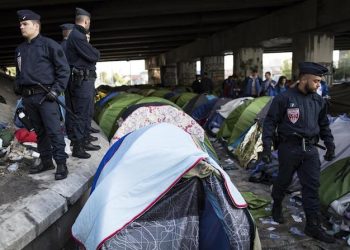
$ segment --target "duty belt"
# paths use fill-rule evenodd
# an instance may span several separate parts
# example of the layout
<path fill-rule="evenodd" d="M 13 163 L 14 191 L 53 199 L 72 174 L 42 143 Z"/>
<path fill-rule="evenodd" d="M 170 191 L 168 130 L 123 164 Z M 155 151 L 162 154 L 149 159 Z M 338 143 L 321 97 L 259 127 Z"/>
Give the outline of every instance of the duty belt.
<path fill-rule="evenodd" d="M 46 93 L 45 90 L 44 90 L 39 86 L 33 85 L 29 85 L 31 86 L 23 86 L 22 92 L 21 92 L 23 97 L 27 97 L 33 95 L 39 94 Z M 52 85 L 44 85 L 49 89 L 50 89 Z"/>
<path fill-rule="evenodd" d="M 318 136 L 309 137 L 305 137 L 295 132 L 291 135 L 286 137 L 282 137 L 280 138 L 281 142 L 285 142 L 298 144 L 301 145 L 303 151 L 306 151 L 306 146 L 311 146 L 311 145 L 319 147 L 322 149 L 325 149 L 325 147 L 321 145 L 318 144 L 319 139 Z"/>

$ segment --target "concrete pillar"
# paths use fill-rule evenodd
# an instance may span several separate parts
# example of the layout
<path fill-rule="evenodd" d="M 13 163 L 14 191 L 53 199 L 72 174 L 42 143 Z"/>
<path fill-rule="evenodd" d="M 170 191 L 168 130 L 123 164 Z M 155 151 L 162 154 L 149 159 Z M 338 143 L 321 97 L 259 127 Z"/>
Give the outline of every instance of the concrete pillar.
<path fill-rule="evenodd" d="M 145 67 L 148 71 L 148 84 L 160 84 L 161 82 L 160 72 L 160 68 L 159 61 L 157 57 L 152 57 L 145 60 Z"/>
<path fill-rule="evenodd" d="M 298 65 L 300 62 L 307 61 L 319 63 L 325 66 L 332 72 L 333 68 L 333 61 L 334 39 L 334 35 L 329 33 L 307 33 L 303 34 L 298 34 L 293 37 L 293 47 L 292 49 L 293 53 L 292 72 L 292 76 L 293 80 L 296 80 L 299 74 Z M 329 84 L 332 82 L 331 75 L 328 75 L 326 80 Z"/>
<path fill-rule="evenodd" d="M 166 65 L 161 67 L 161 76 L 162 84 L 165 86 L 173 86 L 178 84 L 177 71 L 177 64 L 175 63 L 171 63 L 173 64 L 166 64 Z"/>
<path fill-rule="evenodd" d="M 178 82 L 181 85 L 191 86 L 192 82 L 195 80 L 196 70 L 196 62 L 180 62 L 178 63 L 177 64 Z"/>
<path fill-rule="evenodd" d="M 214 83 L 214 88 L 217 86 L 221 85 L 224 80 L 224 72 L 225 74 L 224 67 L 224 56 L 214 56 L 210 57 L 205 57 L 201 58 L 201 67 L 202 75 L 205 71 L 208 75 L 208 77 L 212 79 Z"/>
<path fill-rule="evenodd" d="M 262 77 L 263 75 L 262 69 L 263 69 L 262 59 L 263 57 L 263 49 L 261 48 L 242 48 L 240 49 L 234 53 L 234 73 L 235 73 L 242 78 L 248 77 L 252 72 L 252 70 L 257 69 L 258 71 L 259 76 Z"/>

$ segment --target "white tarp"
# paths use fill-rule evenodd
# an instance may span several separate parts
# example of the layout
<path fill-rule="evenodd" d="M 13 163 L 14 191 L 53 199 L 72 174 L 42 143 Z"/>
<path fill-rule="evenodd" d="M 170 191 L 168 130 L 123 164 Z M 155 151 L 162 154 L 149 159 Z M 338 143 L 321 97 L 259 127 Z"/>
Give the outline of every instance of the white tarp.
<path fill-rule="evenodd" d="M 243 97 L 241 98 L 234 99 L 231 101 L 226 103 L 225 105 L 221 106 L 219 110 L 216 111 L 220 114 L 220 115 L 226 119 L 230 114 L 231 112 L 244 103 L 245 100 L 250 100 L 255 98 L 249 97 Z"/>
<path fill-rule="evenodd" d="M 72 235 L 89 250 L 98 248 L 108 238 L 121 230 L 144 213 L 166 193 L 180 178 L 203 158 L 208 160 L 210 164 L 219 170 L 223 178 L 229 195 L 236 207 L 241 208 L 248 206 L 243 198 L 231 181 L 229 177 L 221 167 L 196 145 L 191 136 L 173 124 L 162 123 L 139 129 L 128 135 L 103 169 L 97 182 L 95 189 L 77 218 L 72 228 Z"/>
<path fill-rule="evenodd" d="M 330 128 L 334 137 L 334 142 L 336 147 L 335 150 L 335 156 L 336 158 L 332 161 L 325 161 L 323 157 L 324 156 L 326 151 L 319 149 L 319 153 L 321 164 L 321 169 L 325 169 L 326 168 L 335 162 L 339 160 L 350 156 L 350 118 L 349 118 L 345 116 L 338 116 L 334 122 L 330 124 Z M 321 140 L 320 144 L 324 145 Z"/>

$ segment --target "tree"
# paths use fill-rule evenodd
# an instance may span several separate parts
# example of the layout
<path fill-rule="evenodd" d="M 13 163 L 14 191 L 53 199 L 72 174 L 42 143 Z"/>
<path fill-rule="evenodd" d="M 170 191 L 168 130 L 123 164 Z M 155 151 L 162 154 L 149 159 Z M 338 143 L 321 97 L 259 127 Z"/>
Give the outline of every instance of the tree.
<path fill-rule="evenodd" d="M 114 73 L 113 76 L 113 80 L 115 84 L 115 85 L 119 86 L 121 85 L 125 85 L 126 81 L 124 78 L 117 73 Z"/>
<path fill-rule="evenodd" d="M 287 77 L 287 79 L 291 79 L 292 73 L 291 75 L 292 69 L 292 61 L 291 59 L 287 59 L 282 62 L 281 70 L 282 74 L 283 75 Z"/>

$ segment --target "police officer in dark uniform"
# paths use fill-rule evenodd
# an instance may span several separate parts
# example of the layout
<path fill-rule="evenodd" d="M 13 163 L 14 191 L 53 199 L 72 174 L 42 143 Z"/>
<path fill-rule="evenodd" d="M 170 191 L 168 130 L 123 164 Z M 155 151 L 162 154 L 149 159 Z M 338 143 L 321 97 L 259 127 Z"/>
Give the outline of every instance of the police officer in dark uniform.
<path fill-rule="evenodd" d="M 99 51 L 90 44 L 87 40 L 86 34 L 89 34 L 90 22 L 90 13 L 80 8 L 76 8 L 76 12 L 75 25 L 67 40 L 67 47 L 66 54 L 71 70 L 71 79 L 69 85 L 69 91 L 73 112 L 81 119 L 73 119 L 69 116 L 71 127 L 66 130 L 71 129 L 74 135 L 74 143 L 72 156 L 80 158 L 88 158 L 91 156 L 84 150 L 99 150 L 101 146 L 93 145 L 89 139 L 90 135 L 91 119 L 91 106 L 93 102 L 94 83 L 96 78 L 95 66 L 100 57 Z"/>
<path fill-rule="evenodd" d="M 66 46 L 68 37 L 72 30 L 74 26 L 75 25 L 70 23 L 66 23 L 61 25 L 60 26 L 60 27 L 62 31 L 62 35 L 63 39 L 61 43 L 62 49 L 63 47 L 64 52 L 66 52 Z"/>
<path fill-rule="evenodd" d="M 335 149 L 334 140 L 330 130 L 327 115 L 326 105 L 322 97 L 317 94 L 316 91 L 320 85 L 321 77 L 329 71 L 326 68 L 319 64 L 311 62 L 304 62 L 299 64 L 300 75 L 299 76 L 299 81 L 295 88 L 291 88 L 275 97 L 264 121 L 262 138 L 263 142 L 263 146 L 262 159 L 267 163 L 271 162 L 271 148 L 273 140 L 273 134 L 277 128 L 279 143 L 278 147 L 279 169 L 279 173 L 272 190 L 273 205 L 272 214 L 274 220 L 279 223 L 284 223 L 282 212 L 282 202 L 286 191 L 291 182 L 293 174 L 296 170 L 302 187 L 302 200 L 306 218 L 305 233 L 310 236 L 322 241 L 330 243 L 334 242 L 334 238 L 326 233 L 320 225 L 320 205 L 318 193 L 320 182 L 320 164 L 318 151 L 316 147 L 319 138 L 323 140 L 327 150 L 324 156 L 325 160 L 330 161 L 334 159 L 334 153 Z"/>
<path fill-rule="evenodd" d="M 40 35 L 40 16 L 30 10 L 20 10 L 16 12 L 19 18 L 21 34 L 27 40 L 18 46 L 15 53 L 16 59 L 16 70 L 15 91 L 22 95 L 24 104 L 38 137 L 38 150 L 40 154 L 41 162 L 40 166 L 33 166 L 29 172 L 33 174 L 56 168 L 52 161 L 52 157 L 55 159 L 57 167 L 55 175 L 55 180 L 65 179 L 68 173 L 66 163 L 67 155 L 65 152 L 65 145 L 64 136 L 60 122 L 60 115 L 59 106 L 56 101 L 57 96 L 65 90 L 69 79 L 70 71 L 66 58 L 60 45 L 53 40 Z M 37 84 L 40 83 L 49 90 L 49 94 Z"/>

